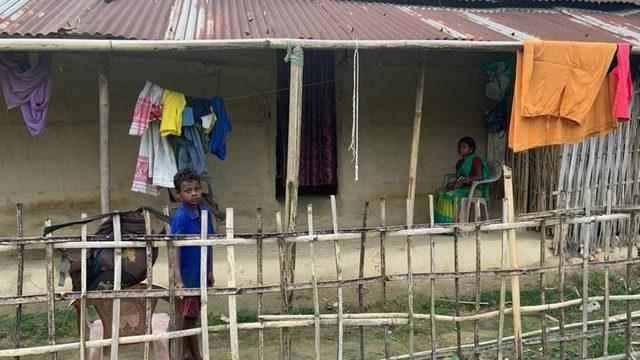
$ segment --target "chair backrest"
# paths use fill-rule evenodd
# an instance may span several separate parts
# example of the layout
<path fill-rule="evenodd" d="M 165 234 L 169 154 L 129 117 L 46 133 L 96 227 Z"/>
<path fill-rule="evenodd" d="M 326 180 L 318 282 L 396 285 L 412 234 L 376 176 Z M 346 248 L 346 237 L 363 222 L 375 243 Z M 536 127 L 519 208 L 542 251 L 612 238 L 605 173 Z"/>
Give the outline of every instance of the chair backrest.
<path fill-rule="evenodd" d="M 494 161 L 488 163 L 488 166 L 490 174 L 488 179 L 485 179 L 486 181 L 495 182 L 499 180 L 502 176 L 502 163 Z"/>

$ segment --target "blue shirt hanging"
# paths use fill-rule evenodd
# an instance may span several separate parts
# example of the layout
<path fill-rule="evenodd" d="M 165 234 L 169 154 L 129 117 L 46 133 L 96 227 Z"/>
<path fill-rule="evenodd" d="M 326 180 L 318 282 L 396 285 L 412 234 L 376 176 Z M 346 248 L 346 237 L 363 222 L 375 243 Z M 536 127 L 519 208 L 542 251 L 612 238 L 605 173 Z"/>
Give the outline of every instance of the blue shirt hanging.
<path fill-rule="evenodd" d="M 223 99 L 219 97 L 214 97 L 211 101 L 211 106 L 217 118 L 209 140 L 209 148 L 210 152 L 216 155 L 220 160 L 225 160 L 227 155 L 226 146 L 226 138 L 229 132 L 231 132 L 232 128 L 226 112 Z"/>

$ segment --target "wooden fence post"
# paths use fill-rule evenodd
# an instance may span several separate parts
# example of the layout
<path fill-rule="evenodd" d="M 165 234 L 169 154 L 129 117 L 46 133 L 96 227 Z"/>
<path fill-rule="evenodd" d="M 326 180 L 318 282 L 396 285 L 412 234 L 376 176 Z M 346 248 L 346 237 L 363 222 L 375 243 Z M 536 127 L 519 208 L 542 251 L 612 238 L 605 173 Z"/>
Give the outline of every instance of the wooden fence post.
<path fill-rule="evenodd" d="M 230 344 L 232 360 L 240 360 L 239 351 L 238 335 L 237 312 L 236 295 L 234 294 L 228 296 L 229 318 Z M 228 288 L 236 288 L 237 284 L 236 279 L 235 249 L 233 245 L 226 245 L 228 269 Z M 232 240 L 234 237 L 234 210 L 231 208 L 227 208 L 226 213 L 226 236 L 227 240 Z"/>
<path fill-rule="evenodd" d="M 24 251 L 25 247 L 22 244 L 17 247 L 18 264 L 17 273 L 18 277 L 17 282 L 17 296 L 20 297 L 23 295 L 24 275 Z M 21 331 L 20 326 L 22 322 L 22 305 L 18 304 L 16 307 L 16 312 L 15 319 L 16 317 L 15 332 L 15 348 L 21 348 Z M 17 202 L 16 207 L 16 235 L 19 240 L 24 236 L 23 215 L 23 204 Z M 17 360 L 21 357 L 16 357 Z"/>
<path fill-rule="evenodd" d="M 516 360 L 522 359 L 523 353 L 522 325 L 520 309 L 520 286 L 519 275 L 515 275 L 511 277 L 512 295 L 512 304 L 513 326 L 515 341 L 515 356 Z M 513 197 L 512 170 L 505 165 L 503 169 L 504 178 L 505 197 L 507 201 L 507 218 L 508 222 L 515 222 L 515 215 Z M 510 259 L 511 268 L 516 269 L 519 267 L 518 262 L 518 257 L 516 235 L 516 231 L 512 229 L 508 231 Z"/>
<path fill-rule="evenodd" d="M 52 242 L 46 245 L 46 274 L 47 296 L 48 329 L 48 339 L 49 345 L 56 345 L 55 313 L 55 293 L 54 270 L 54 262 L 53 258 L 54 248 Z M 57 353 L 55 352 L 50 354 L 50 358 L 53 360 L 57 360 Z M 45 227 L 50 226 L 52 223 L 50 218 L 45 221 Z"/>

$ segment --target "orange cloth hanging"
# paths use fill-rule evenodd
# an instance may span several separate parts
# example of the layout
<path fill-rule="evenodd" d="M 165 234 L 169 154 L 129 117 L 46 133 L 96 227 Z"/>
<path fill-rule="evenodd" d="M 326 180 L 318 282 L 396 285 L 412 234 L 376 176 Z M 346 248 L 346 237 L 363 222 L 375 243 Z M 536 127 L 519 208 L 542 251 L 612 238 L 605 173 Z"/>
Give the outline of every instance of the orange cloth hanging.
<path fill-rule="evenodd" d="M 607 73 L 616 50 L 616 44 L 526 41 L 523 51 L 518 52 L 512 112 L 509 130 L 509 145 L 515 153 L 540 146 L 581 142 L 586 137 L 598 134 L 605 134 L 616 128 L 617 122 L 612 116 Z"/>

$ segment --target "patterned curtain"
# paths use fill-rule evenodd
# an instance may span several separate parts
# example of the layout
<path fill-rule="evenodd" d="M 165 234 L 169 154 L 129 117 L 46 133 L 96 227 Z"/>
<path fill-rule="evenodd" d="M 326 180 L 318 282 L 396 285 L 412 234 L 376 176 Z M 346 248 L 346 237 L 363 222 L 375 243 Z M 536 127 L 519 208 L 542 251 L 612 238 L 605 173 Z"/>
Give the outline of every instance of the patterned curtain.
<path fill-rule="evenodd" d="M 304 55 L 303 92 L 299 185 L 299 194 L 303 195 L 307 194 L 328 195 L 337 193 L 337 154 L 336 121 L 335 62 L 334 51 L 312 51 L 306 50 Z M 277 139 L 276 154 L 277 162 L 276 185 L 276 193 L 278 197 L 284 196 L 285 191 L 288 133 L 290 68 L 284 61 L 278 60 L 278 89 L 288 89 L 278 93 L 277 104 Z M 284 53 L 280 53 L 278 59 L 284 59 Z"/>

